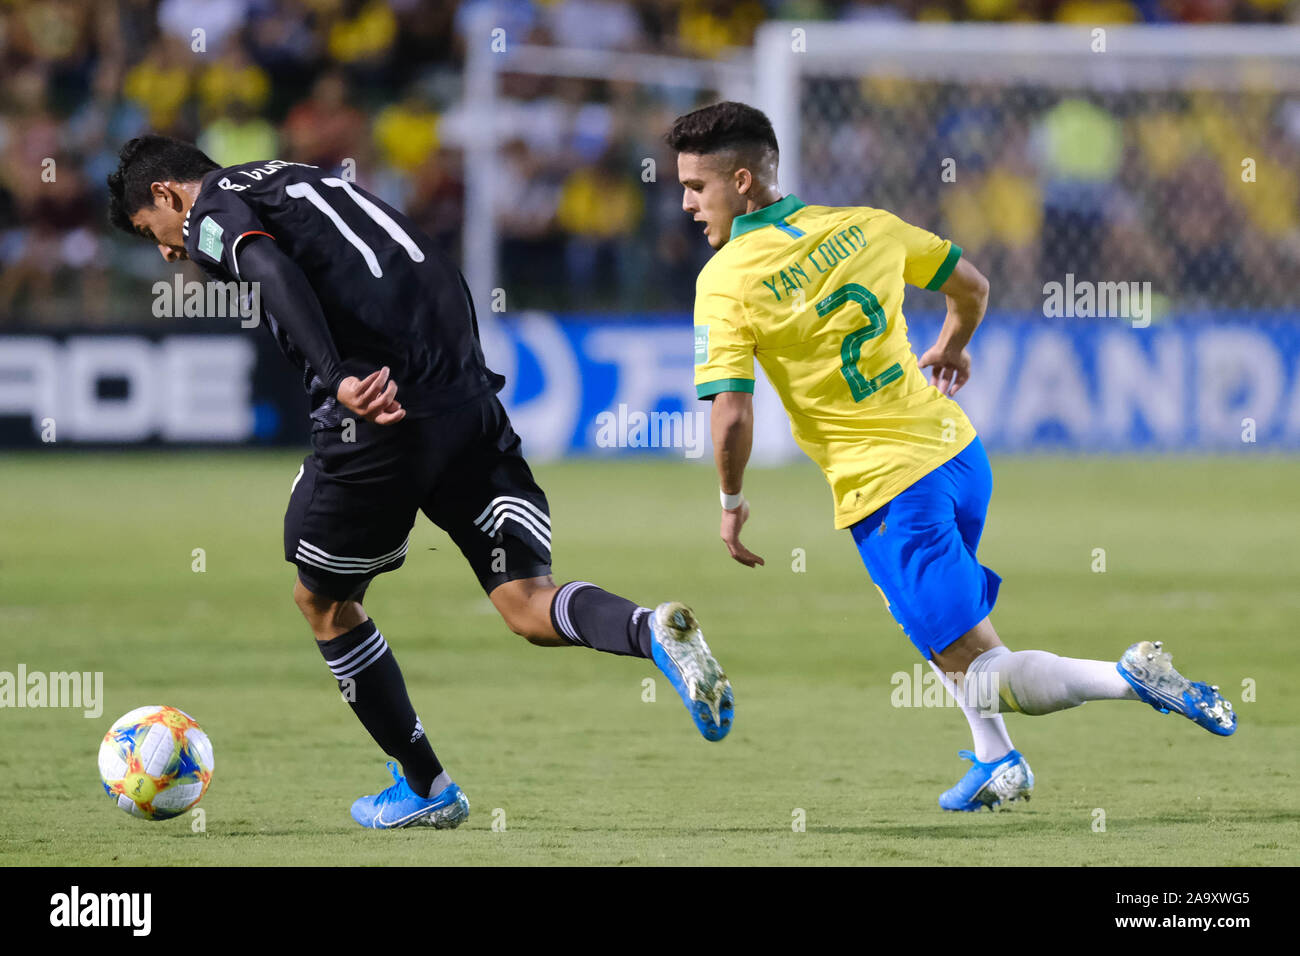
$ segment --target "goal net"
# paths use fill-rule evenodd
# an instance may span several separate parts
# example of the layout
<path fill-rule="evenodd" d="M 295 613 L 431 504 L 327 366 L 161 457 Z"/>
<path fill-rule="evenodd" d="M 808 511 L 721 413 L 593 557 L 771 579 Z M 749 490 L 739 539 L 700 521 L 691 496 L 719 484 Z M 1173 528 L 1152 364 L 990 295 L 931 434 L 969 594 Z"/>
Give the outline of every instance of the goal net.
<path fill-rule="evenodd" d="M 1224 310 L 1294 310 L 1300 267 L 1300 29 L 1287 27 L 1083 27 L 1052 25 L 941 25 L 881 22 L 820 24 L 773 22 L 762 27 L 755 48 L 757 98 L 772 117 L 782 149 L 781 186 L 810 203 L 880 206 L 959 243 L 991 280 L 997 308 L 1042 314 L 1045 283 L 1080 280 L 1150 282 L 1165 317 Z"/>

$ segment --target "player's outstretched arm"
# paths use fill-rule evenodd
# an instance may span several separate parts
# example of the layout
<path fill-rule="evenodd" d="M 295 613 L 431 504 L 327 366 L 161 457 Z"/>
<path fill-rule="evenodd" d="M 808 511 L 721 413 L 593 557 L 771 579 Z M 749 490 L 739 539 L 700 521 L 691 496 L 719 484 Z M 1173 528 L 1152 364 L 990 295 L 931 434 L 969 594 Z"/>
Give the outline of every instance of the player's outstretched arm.
<path fill-rule="evenodd" d="M 963 256 L 940 289 L 947 297 L 947 314 L 937 342 L 921 356 L 919 364 L 922 369 L 931 368 L 931 383 L 945 394 L 954 395 L 970 378 L 970 356 L 965 350 L 975 330 L 982 320 L 987 305 L 989 290 L 988 279 Z"/>
<path fill-rule="evenodd" d="M 319 301 L 306 276 L 293 260 L 284 254 L 269 237 L 250 236 L 239 252 L 240 279 L 258 283 L 261 302 L 272 314 L 339 402 L 362 418 L 381 424 L 394 424 L 406 415 L 396 399 L 397 385 L 389 380 L 389 368 L 377 370 L 363 379 L 346 374 Z"/>
<path fill-rule="evenodd" d="M 764 560 L 744 547 L 739 538 L 740 531 L 749 516 L 749 506 L 741 494 L 744 472 L 752 448 L 753 428 L 752 394 L 748 392 L 731 391 L 719 393 L 714 397 L 711 415 L 711 430 L 715 459 L 723 495 L 739 497 L 739 502 L 729 509 L 724 504 L 721 521 L 720 535 L 732 557 L 741 564 L 750 567 L 765 564 Z"/>

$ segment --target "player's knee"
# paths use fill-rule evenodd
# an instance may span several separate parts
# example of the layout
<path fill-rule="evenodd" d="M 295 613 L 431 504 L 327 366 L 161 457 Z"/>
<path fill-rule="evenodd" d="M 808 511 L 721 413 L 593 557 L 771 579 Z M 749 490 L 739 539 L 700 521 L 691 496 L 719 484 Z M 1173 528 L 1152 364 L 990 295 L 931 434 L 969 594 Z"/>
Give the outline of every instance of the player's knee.
<path fill-rule="evenodd" d="M 504 621 L 511 631 L 537 646 L 561 646 L 567 643 L 555 634 L 550 617 L 550 605 L 556 589 L 549 577 L 543 580 L 516 580 L 500 586 L 491 592 L 490 598 Z"/>
<path fill-rule="evenodd" d="M 295 604 L 305 617 L 310 618 L 314 612 L 315 603 L 317 596 L 305 588 L 300 581 L 295 581 L 293 592 L 293 599 Z"/>
<path fill-rule="evenodd" d="M 323 633 L 327 637 L 331 637 L 341 630 L 346 631 L 348 623 L 356 616 L 355 607 L 359 612 L 359 606 L 353 601 L 340 601 L 312 592 L 299 581 L 295 585 L 293 595 L 295 603 L 319 639 Z"/>
<path fill-rule="evenodd" d="M 502 615 L 511 631 L 520 636 L 533 645 L 543 647 L 557 647 L 568 646 L 569 642 L 556 635 L 550 621 L 549 605 L 542 606 L 539 601 L 511 609 L 508 614 L 504 609 Z"/>
<path fill-rule="evenodd" d="M 531 643 L 544 645 L 547 641 L 547 633 L 549 621 L 541 622 L 532 607 L 525 603 L 508 605 L 500 609 L 504 621 L 511 631 Z"/>

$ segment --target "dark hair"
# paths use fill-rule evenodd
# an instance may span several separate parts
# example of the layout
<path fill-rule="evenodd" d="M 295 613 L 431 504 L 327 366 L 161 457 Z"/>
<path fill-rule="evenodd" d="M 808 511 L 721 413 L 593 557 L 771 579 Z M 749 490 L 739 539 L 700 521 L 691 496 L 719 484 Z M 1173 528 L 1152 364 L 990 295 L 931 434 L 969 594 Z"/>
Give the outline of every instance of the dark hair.
<path fill-rule="evenodd" d="M 704 155 L 729 149 L 760 159 L 769 148 L 773 153 L 779 153 L 778 143 L 771 123 L 765 114 L 756 108 L 737 102 L 727 101 L 696 110 L 677 118 L 665 139 L 668 146 L 677 151 Z"/>
<path fill-rule="evenodd" d="M 191 182 L 201 180 L 205 174 L 221 167 L 193 144 L 161 135 L 150 134 L 128 140 L 120 150 L 118 169 L 106 177 L 110 195 L 109 220 L 113 226 L 126 232 L 136 234 L 130 217 L 152 202 L 150 188 L 152 183 L 162 181 Z"/>

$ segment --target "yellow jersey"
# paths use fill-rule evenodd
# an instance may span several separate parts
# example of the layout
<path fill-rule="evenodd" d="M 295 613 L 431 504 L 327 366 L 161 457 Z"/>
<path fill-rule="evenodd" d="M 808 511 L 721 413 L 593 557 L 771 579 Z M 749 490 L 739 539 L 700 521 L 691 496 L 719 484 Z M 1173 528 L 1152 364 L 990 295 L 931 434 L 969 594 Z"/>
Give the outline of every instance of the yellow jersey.
<path fill-rule="evenodd" d="M 927 382 L 910 347 L 902 309 L 905 283 L 937 290 L 954 270 L 962 248 L 876 208 L 808 206 L 791 194 L 767 207 L 735 218 L 730 239 L 705 266 L 698 277 L 694 313 L 695 383 L 702 399 L 725 391 L 753 391 L 755 356 L 785 406 L 795 441 L 823 471 L 833 493 L 835 528 L 846 528 L 875 511 L 912 484 L 962 451 L 976 434 L 962 408 Z"/>

